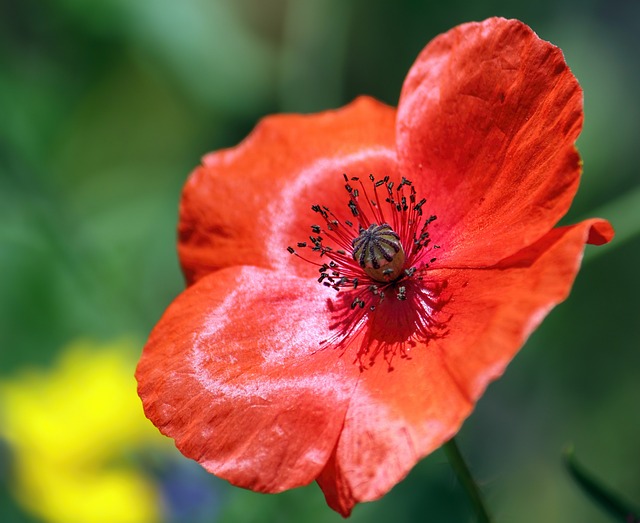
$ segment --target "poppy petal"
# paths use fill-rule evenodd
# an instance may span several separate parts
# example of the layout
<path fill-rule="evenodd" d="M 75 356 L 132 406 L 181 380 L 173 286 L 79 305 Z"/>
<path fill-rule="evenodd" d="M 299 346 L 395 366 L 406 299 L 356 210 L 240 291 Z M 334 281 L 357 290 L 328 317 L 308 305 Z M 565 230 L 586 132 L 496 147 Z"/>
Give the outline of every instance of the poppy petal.
<path fill-rule="evenodd" d="M 566 298 L 579 268 L 585 243 L 589 240 L 610 240 L 613 232 L 607 221 L 594 219 L 572 226 L 554 229 L 536 243 L 493 267 L 461 270 L 448 269 L 434 270 L 431 277 L 446 282 L 451 298 L 445 309 L 450 316 L 446 334 L 411 349 L 410 359 L 394 361 L 393 371 L 382 363 L 363 372 L 350 404 L 337 447 L 318 480 L 330 506 L 346 516 L 356 503 L 380 498 L 404 477 L 417 461 L 443 444 L 456 433 L 489 383 L 501 375 L 508 363 L 551 308 Z"/>
<path fill-rule="evenodd" d="M 453 296 L 448 310 L 453 316 L 449 324 L 450 337 L 435 342 L 444 356 L 452 375 L 469 397 L 475 400 L 480 397 L 489 383 L 502 375 L 507 365 L 531 333 L 535 330 L 552 308 L 567 298 L 580 267 L 585 244 L 590 243 L 598 245 L 610 241 L 615 233 L 608 221 L 598 219 L 589 219 L 574 225 L 556 228 L 535 243 L 492 267 L 472 270 L 443 270 L 439 276 L 447 280 Z"/>
<path fill-rule="evenodd" d="M 399 103 L 397 124 L 398 156 L 405 176 L 410 177 L 426 199 L 429 212 L 439 217 L 429 229 L 434 242 L 442 247 L 436 266 L 484 266 L 491 265 L 531 244 L 549 231 L 567 211 L 577 189 L 580 175 L 580 159 L 574 145 L 582 126 L 582 92 L 558 48 L 542 40 L 528 27 L 519 21 L 492 18 L 480 23 L 463 24 L 436 38 L 421 52 L 406 78 Z"/>
<path fill-rule="evenodd" d="M 336 444 L 351 393 L 357 381 L 359 369 L 343 360 L 335 350 L 319 350 L 321 340 L 327 335 L 330 320 L 325 313 L 326 300 L 336 293 L 310 280 L 247 266 L 224 269 L 202 279 L 182 293 L 171 305 L 151 334 L 136 371 L 139 392 L 147 417 L 166 435 L 173 438 L 182 454 L 197 461 L 207 470 L 239 486 L 262 492 L 276 492 L 310 483 L 318 476 Z"/>
<path fill-rule="evenodd" d="M 347 517 L 356 503 L 378 499 L 389 491 L 424 456 L 455 435 L 462 422 L 471 412 L 473 405 L 464 395 L 450 374 L 439 353 L 428 346 L 412 349 L 411 359 L 395 362 L 391 372 L 382 360 L 363 372 L 358 386 L 351 400 L 342 432 L 335 452 L 318 479 L 329 506 Z"/>
<path fill-rule="evenodd" d="M 184 188 L 181 200 L 178 249 L 183 270 L 189 284 L 219 268 L 247 264 L 271 268 L 278 266 L 287 255 L 286 247 L 307 237 L 310 225 L 317 219 L 309 209 L 312 204 L 332 205 L 337 200 L 345 207 L 347 199 L 342 174 L 353 170 L 368 173 L 387 169 L 388 157 L 395 167 L 395 109 L 367 97 L 362 97 L 341 109 L 310 115 L 291 114 L 271 116 L 262 120 L 245 140 L 236 147 L 206 155 L 201 166 L 193 172 Z M 308 266 L 301 264 L 301 271 L 308 270 Z M 291 215 L 296 219 L 283 223 Z M 313 197 L 300 198 L 301 193 Z"/>

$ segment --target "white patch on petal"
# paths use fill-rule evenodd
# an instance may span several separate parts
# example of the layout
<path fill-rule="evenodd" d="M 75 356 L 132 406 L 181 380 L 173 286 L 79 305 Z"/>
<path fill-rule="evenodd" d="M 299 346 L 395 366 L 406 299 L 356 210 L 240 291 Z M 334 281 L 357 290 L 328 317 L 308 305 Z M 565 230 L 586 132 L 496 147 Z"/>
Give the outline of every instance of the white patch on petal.
<path fill-rule="evenodd" d="M 328 318 L 323 314 L 313 314 L 323 306 L 331 290 L 321 286 L 314 287 L 314 292 L 304 298 L 309 302 L 309 315 L 302 319 L 289 316 L 284 311 L 260 311 L 261 303 L 256 303 L 252 298 L 257 288 L 267 288 L 274 277 L 291 279 L 291 285 L 301 284 L 298 278 L 268 271 L 259 272 L 249 267 L 240 271 L 235 285 L 224 300 L 208 317 L 203 330 L 195 337 L 190 357 L 190 365 L 197 380 L 211 395 L 211 401 L 243 400 L 258 405 L 276 401 L 281 394 L 294 395 L 311 393 L 320 397 L 332 394 L 341 400 L 346 399 L 353 389 L 353 380 L 348 378 L 343 370 L 345 364 L 339 353 L 335 353 L 335 368 L 312 373 L 301 367 L 298 373 L 291 371 L 297 366 L 304 365 L 304 361 L 320 349 L 319 339 L 330 331 Z M 232 338 L 225 332 L 233 317 L 246 317 L 254 314 L 271 315 L 262 332 L 247 332 L 247 341 Z M 247 343 L 256 348 L 255 365 L 247 367 Z M 240 359 L 243 366 L 236 365 Z M 213 345 L 219 340 L 220 346 Z"/>
<path fill-rule="evenodd" d="M 342 182 L 344 171 L 351 165 L 366 161 L 374 163 L 379 160 L 397 161 L 395 150 L 382 147 L 369 147 L 345 156 L 319 159 L 301 171 L 296 178 L 286 185 L 286 190 L 281 193 L 280 198 L 270 202 L 264 225 L 266 232 L 265 237 L 269 239 L 269 253 L 283 270 L 292 270 L 294 258 L 286 249 L 288 240 L 284 232 L 291 229 L 292 222 L 299 218 L 293 213 L 287 212 L 289 202 L 296 200 L 307 189 L 312 186 L 318 188 L 318 201 L 309 201 L 309 207 L 316 203 L 322 203 L 321 184 L 325 179 L 329 183 Z M 336 165 L 345 165 L 345 170 L 336 171 Z M 348 201 L 348 196 L 345 190 L 345 208 Z"/>

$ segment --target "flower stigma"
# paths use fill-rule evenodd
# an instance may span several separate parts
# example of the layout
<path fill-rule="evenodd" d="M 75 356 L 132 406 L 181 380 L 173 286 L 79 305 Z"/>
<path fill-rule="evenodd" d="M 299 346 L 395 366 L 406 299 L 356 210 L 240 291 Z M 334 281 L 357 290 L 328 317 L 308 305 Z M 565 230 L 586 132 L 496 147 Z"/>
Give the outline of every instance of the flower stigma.
<path fill-rule="evenodd" d="M 366 229 L 361 229 L 358 237 L 353 240 L 353 257 L 364 271 L 368 275 L 374 280 L 380 282 L 387 282 L 395 280 L 402 273 L 406 257 L 399 237 L 387 223 L 380 225 L 373 223 Z"/>
<path fill-rule="evenodd" d="M 428 216 L 422 211 L 427 199 L 418 199 L 413 183 L 404 177 L 396 184 L 387 176 L 377 181 L 373 175 L 369 175 L 370 186 L 357 177 L 349 177 L 344 174 L 345 188 L 348 194 L 349 219 L 341 219 L 326 206 L 317 204 L 310 208 L 322 218 L 321 224 L 312 225 L 309 241 L 297 242 L 298 249 L 310 249 L 316 259 L 308 258 L 291 246 L 287 248 L 290 253 L 318 267 L 319 274 L 318 282 L 339 292 L 338 297 L 329 304 L 334 316 L 333 333 L 323 344 L 342 346 L 345 351 L 350 342 L 364 333 L 356 358 L 362 368 L 372 365 L 376 356 L 382 351 L 391 369 L 391 359 L 398 353 L 403 357 L 408 357 L 408 349 L 419 340 L 425 341 L 437 335 L 443 324 L 434 317 L 447 300 L 441 296 L 447 282 L 434 281 L 428 277 L 429 265 L 436 261 L 434 253 L 440 246 L 431 244 L 428 227 L 436 219 L 435 215 Z"/>

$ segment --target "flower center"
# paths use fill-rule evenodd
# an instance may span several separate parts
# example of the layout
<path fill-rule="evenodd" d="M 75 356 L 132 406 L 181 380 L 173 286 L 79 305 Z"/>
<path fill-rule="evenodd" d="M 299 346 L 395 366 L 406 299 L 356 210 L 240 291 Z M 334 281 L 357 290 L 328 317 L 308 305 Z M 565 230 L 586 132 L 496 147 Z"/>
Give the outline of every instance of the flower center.
<path fill-rule="evenodd" d="M 292 246 L 286 247 L 290 253 L 318 267 L 319 274 L 318 283 L 340 292 L 329 305 L 335 320 L 328 337 L 322 342 L 323 346 L 341 347 L 344 352 L 354 339 L 361 338 L 355 360 L 363 368 L 372 365 L 378 354 L 382 354 L 392 370 L 391 361 L 397 355 L 403 358 L 409 357 L 408 352 L 418 339 L 427 340 L 439 335 L 443 329 L 440 312 L 447 301 L 444 291 L 447 283 L 429 278 L 429 266 L 437 260 L 434 254 L 441 246 L 431 244 L 428 228 L 437 216 L 423 215 L 424 198 L 418 200 L 416 191 L 410 180 L 403 178 L 396 185 L 388 176 L 378 180 L 369 175 L 370 185 L 366 185 L 360 178 L 344 176 L 350 214 L 347 219 L 340 218 L 324 205 L 311 205 L 312 210 L 321 217 L 322 224 L 311 225 L 310 243 L 306 241 L 298 242 L 296 247 L 309 249 L 314 255 L 308 258 Z"/>
<path fill-rule="evenodd" d="M 387 177 L 377 180 L 371 175 L 369 189 L 359 177 L 348 177 L 344 174 L 345 188 L 349 196 L 348 205 L 351 219 L 340 219 L 325 205 L 312 205 L 311 209 L 322 217 L 324 225 L 311 225 L 310 246 L 307 241 L 296 244 L 300 248 L 308 248 L 321 259 L 317 261 L 306 258 L 290 245 L 287 249 L 290 253 L 319 267 L 319 282 L 338 291 L 349 291 L 353 298 L 352 308 L 375 310 L 377 304 L 392 292 L 401 302 L 408 298 L 407 282 L 411 280 L 421 280 L 430 263 L 436 260 L 433 254 L 438 245 L 430 245 L 431 241 L 427 228 L 436 216 L 423 217 L 423 209 L 426 199 L 418 199 L 411 181 L 404 177 L 397 185 Z"/>
<path fill-rule="evenodd" d="M 366 229 L 362 228 L 359 235 L 352 241 L 353 251 L 353 257 L 368 276 L 378 282 L 391 282 L 403 273 L 406 256 L 398 235 L 389 225 L 385 223 L 380 225 L 373 223 Z"/>

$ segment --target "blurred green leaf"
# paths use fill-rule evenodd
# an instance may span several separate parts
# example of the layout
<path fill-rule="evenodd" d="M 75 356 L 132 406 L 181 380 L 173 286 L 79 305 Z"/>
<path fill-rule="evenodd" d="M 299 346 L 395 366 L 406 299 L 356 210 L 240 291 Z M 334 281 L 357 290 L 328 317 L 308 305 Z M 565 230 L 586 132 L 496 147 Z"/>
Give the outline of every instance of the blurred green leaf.
<path fill-rule="evenodd" d="M 188 94 L 200 104 L 237 114 L 246 113 L 261 107 L 274 91 L 277 54 L 272 45 L 247 28 L 230 2 L 211 2 L 207 0 L 187 0 L 181 3 L 168 0 L 101 0 L 97 2 L 85 2 L 77 0 L 57 0 L 58 4 L 81 24 L 88 26 L 97 34 L 121 39 L 140 52 L 144 58 L 166 70 Z"/>
<path fill-rule="evenodd" d="M 346 102 L 344 94 L 344 80 L 346 53 L 349 32 L 353 9 L 353 3 L 340 0 L 309 0 L 305 2 L 289 2 L 284 27 L 284 46 L 282 52 L 280 84 L 280 105 L 283 112 L 296 111 L 307 112 L 340 106 Z"/>
<path fill-rule="evenodd" d="M 610 514 L 615 521 L 619 521 L 623 523 L 640 523 L 640 510 L 621 498 L 618 494 L 601 484 L 599 480 L 585 470 L 576 460 L 574 455 L 573 448 L 565 450 L 564 457 L 565 464 L 571 476 L 587 495 L 598 505 L 605 511 Z"/>

